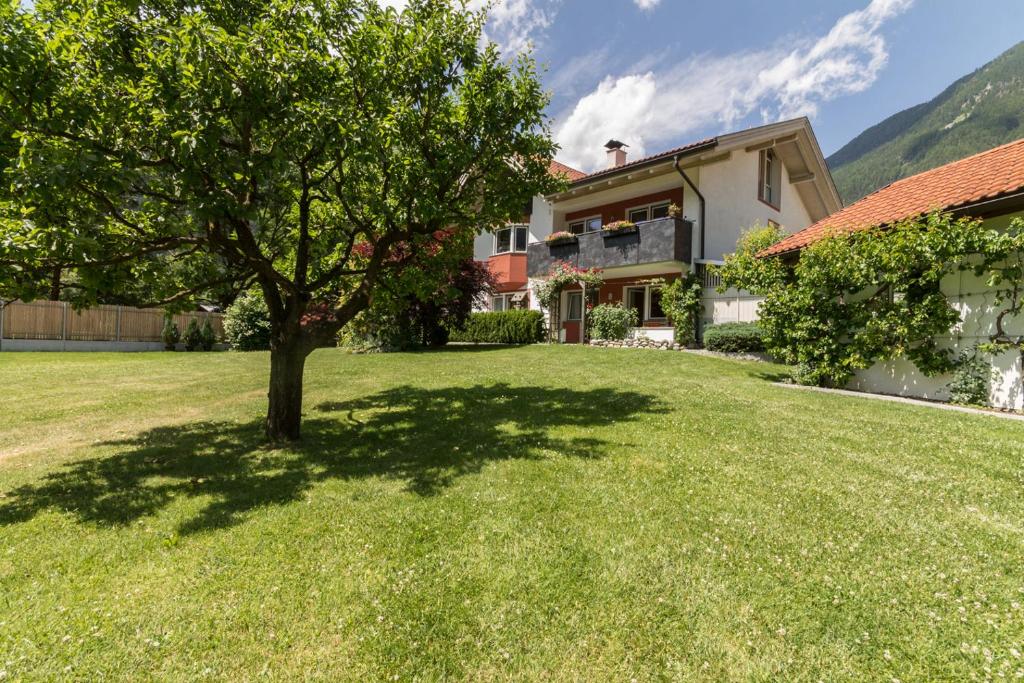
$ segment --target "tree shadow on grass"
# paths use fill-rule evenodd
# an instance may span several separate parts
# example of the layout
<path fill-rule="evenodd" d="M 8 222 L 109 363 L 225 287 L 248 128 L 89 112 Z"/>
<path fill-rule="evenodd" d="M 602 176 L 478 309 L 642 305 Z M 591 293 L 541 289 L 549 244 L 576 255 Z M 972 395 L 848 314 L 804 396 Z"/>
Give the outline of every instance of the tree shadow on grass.
<path fill-rule="evenodd" d="M 111 526 L 126 525 L 184 498 L 198 499 L 201 509 L 177 528 L 181 534 L 232 526 L 254 509 L 296 501 L 315 483 L 332 479 L 388 478 L 405 482 L 408 491 L 431 497 L 463 476 L 475 474 L 490 462 L 514 459 L 537 459 L 557 454 L 590 459 L 604 455 L 609 444 L 594 435 L 592 429 L 605 424 L 635 420 L 641 415 L 666 411 L 654 396 L 610 389 L 577 390 L 501 385 L 441 388 L 395 387 L 361 399 L 319 404 L 304 421 L 304 442 L 291 448 L 271 449 L 263 445 L 261 423 L 208 422 L 153 428 L 128 439 L 105 443 L 117 450 L 113 455 L 82 459 L 47 475 L 37 482 L 0 495 L 0 526 L 23 522 L 48 509 L 75 515 L 81 522 Z"/>

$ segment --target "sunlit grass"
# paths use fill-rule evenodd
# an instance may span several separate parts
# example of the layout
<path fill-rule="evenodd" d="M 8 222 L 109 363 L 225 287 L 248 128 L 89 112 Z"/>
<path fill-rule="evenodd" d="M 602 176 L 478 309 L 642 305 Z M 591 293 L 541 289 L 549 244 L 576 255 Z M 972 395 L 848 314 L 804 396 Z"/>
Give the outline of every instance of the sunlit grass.
<path fill-rule="evenodd" d="M 263 448 L 258 421 L 264 407 L 267 357 L 261 354 L 0 354 L 0 676 L 10 679 L 271 679 L 808 680 L 921 680 L 1024 676 L 1024 423 L 780 388 L 771 385 L 779 367 L 664 352 L 551 347 L 364 356 L 318 350 L 308 363 L 304 443 L 294 450 Z"/>

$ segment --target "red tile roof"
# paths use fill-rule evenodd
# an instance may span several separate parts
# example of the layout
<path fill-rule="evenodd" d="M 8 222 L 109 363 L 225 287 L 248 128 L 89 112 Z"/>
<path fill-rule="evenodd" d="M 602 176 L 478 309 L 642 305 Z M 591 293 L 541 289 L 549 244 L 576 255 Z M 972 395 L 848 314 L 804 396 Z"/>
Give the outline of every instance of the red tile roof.
<path fill-rule="evenodd" d="M 761 252 L 759 256 L 772 256 L 799 250 L 821 239 L 832 232 L 851 232 L 889 224 L 938 210 L 951 210 L 1024 190 L 1024 139 L 894 182 Z"/>
<path fill-rule="evenodd" d="M 559 176 L 565 176 L 568 181 L 573 182 L 587 175 L 583 172 L 568 166 L 556 160 L 551 160 L 549 167 L 549 171 L 552 175 Z"/>

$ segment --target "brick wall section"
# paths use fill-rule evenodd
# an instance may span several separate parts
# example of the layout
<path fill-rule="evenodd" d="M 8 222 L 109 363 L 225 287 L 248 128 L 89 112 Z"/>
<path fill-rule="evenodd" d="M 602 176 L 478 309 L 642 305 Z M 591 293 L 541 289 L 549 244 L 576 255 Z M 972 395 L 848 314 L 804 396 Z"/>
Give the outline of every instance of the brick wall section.
<path fill-rule="evenodd" d="M 652 194 L 644 195 L 613 203 L 595 206 L 589 209 L 573 212 L 566 215 L 567 223 L 572 221 L 590 217 L 600 214 L 604 224 L 626 219 L 626 211 L 631 208 L 666 201 L 673 202 L 682 208 L 684 204 L 684 190 L 680 187 Z"/>

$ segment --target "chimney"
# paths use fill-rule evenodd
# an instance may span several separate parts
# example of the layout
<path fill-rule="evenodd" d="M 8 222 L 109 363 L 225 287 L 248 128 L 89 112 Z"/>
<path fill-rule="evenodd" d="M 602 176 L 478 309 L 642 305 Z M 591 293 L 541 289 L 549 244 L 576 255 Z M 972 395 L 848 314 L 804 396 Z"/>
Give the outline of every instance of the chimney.
<path fill-rule="evenodd" d="M 607 159 L 608 157 L 607 168 L 610 169 L 624 165 L 626 162 L 627 154 L 624 148 L 629 146 L 621 142 L 611 138 L 605 145 L 607 152 Z"/>

